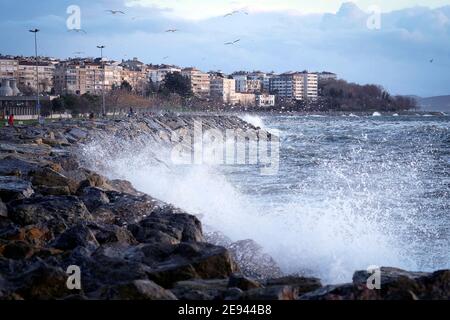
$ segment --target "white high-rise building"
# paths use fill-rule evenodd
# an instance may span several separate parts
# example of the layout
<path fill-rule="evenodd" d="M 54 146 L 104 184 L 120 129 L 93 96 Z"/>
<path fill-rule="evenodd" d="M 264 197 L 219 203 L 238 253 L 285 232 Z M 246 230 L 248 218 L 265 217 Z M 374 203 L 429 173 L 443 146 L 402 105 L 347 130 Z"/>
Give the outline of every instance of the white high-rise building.
<path fill-rule="evenodd" d="M 282 98 L 288 100 L 307 100 L 312 101 L 317 100 L 318 96 L 318 78 L 317 74 L 304 72 L 302 73 L 296 72 L 291 73 L 287 73 L 274 77 L 270 81 L 270 90 L 273 94 L 277 95 Z"/>

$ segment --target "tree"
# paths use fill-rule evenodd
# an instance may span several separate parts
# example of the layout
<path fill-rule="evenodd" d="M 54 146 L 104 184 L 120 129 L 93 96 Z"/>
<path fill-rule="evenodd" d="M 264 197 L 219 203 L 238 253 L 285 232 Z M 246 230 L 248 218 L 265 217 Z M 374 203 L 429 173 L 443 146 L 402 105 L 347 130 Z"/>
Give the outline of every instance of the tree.
<path fill-rule="evenodd" d="M 178 72 L 173 72 L 175 73 L 170 73 L 166 75 L 164 83 L 161 89 L 162 93 L 168 94 L 173 93 L 179 94 L 179 95 L 184 97 L 188 97 L 193 95 L 191 88 L 191 84 L 188 78 L 183 76 Z"/>
<path fill-rule="evenodd" d="M 121 83 L 120 89 L 130 92 L 133 90 L 133 89 L 130 83 L 125 80 Z"/>

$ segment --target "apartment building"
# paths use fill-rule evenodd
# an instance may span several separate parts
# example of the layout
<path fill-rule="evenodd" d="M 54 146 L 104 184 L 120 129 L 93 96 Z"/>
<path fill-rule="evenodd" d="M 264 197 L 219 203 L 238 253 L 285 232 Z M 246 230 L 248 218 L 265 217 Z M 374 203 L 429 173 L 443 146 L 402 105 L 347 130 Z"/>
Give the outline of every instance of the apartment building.
<path fill-rule="evenodd" d="M 258 94 L 260 95 L 256 95 L 256 106 L 259 107 L 274 107 L 275 105 L 275 95 L 265 94 Z"/>
<path fill-rule="evenodd" d="M 167 75 L 167 74 L 176 72 L 181 73 L 181 68 L 176 67 L 172 66 L 165 66 L 165 67 L 150 69 L 148 71 L 148 76 L 152 83 L 158 87 L 163 83 Z"/>
<path fill-rule="evenodd" d="M 204 97 L 210 95 L 210 77 L 208 73 L 205 73 L 195 68 L 186 68 L 181 71 L 182 76 L 187 77 L 190 81 L 191 89 L 194 94 L 195 95 Z"/>
<path fill-rule="evenodd" d="M 86 59 L 74 59 L 72 60 L 64 61 L 57 65 L 55 71 L 55 92 L 58 94 L 73 94 L 82 95 L 87 93 L 92 94 L 101 94 L 102 90 L 109 91 L 116 87 L 120 86 L 123 80 L 123 67 L 115 62 L 103 62 L 98 60 Z"/>
<path fill-rule="evenodd" d="M 305 86 L 304 89 L 304 98 L 308 101 L 316 101 L 318 98 L 318 84 L 319 80 L 318 79 L 318 75 L 315 73 L 303 73 Z"/>
<path fill-rule="evenodd" d="M 247 106 L 252 107 L 250 106 L 255 106 L 256 102 L 256 95 L 251 93 L 236 93 L 236 103 L 242 106 Z"/>
<path fill-rule="evenodd" d="M 37 79 L 36 66 L 35 61 L 29 60 L 20 60 L 18 64 L 17 78 L 20 85 L 26 86 L 36 90 Z M 39 92 L 50 92 L 53 88 L 55 68 L 55 65 L 52 63 L 44 61 L 38 61 L 39 83 Z"/>
<path fill-rule="evenodd" d="M 19 77 L 18 76 L 18 61 L 11 57 L 8 57 L 0 56 L 0 79 L 15 78 Z"/>
<path fill-rule="evenodd" d="M 261 88 L 261 92 L 263 92 L 268 93 L 270 90 L 270 80 L 274 75 L 269 73 L 259 72 L 254 72 L 247 75 L 248 80 L 259 80 L 260 82 Z"/>
<path fill-rule="evenodd" d="M 219 98 L 225 103 L 233 105 L 237 103 L 235 87 L 235 79 L 230 79 L 223 77 L 212 77 L 210 80 L 210 94 L 212 98 Z"/>
<path fill-rule="evenodd" d="M 316 100 L 318 97 L 318 78 L 317 74 L 313 73 L 303 72 L 304 73 L 296 72 L 292 72 L 286 73 L 271 78 L 270 83 L 270 92 L 277 95 L 281 98 L 288 100 Z"/>

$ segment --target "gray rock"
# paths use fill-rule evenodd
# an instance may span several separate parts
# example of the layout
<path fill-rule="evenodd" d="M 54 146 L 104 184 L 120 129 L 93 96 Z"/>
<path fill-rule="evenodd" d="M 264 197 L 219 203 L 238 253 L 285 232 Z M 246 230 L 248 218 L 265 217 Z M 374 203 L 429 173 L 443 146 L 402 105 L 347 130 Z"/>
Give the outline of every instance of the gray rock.
<path fill-rule="evenodd" d="M 59 197 L 51 196 L 46 197 L 38 197 L 14 201 L 10 204 L 9 217 L 12 221 L 21 226 L 34 225 L 44 225 L 49 227 L 55 234 L 59 234 L 63 232 L 67 229 L 80 223 L 92 221 L 93 219 L 83 202 L 77 198 L 72 196 L 63 196 Z"/>
<path fill-rule="evenodd" d="M 369 289 L 367 286 L 367 280 L 370 275 L 365 271 L 357 271 L 354 276 L 354 282 L 348 284 L 328 286 L 303 295 L 299 298 L 305 300 L 421 300 L 439 299 L 446 300 L 450 299 L 450 270 L 443 270 L 432 273 L 412 272 L 394 268 L 387 268 L 385 267 L 381 269 L 381 284 L 380 289 Z"/>
<path fill-rule="evenodd" d="M 173 288 L 171 290 L 177 297 L 180 300 L 209 300 L 222 299 L 224 295 L 228 290 L 227 285 L 229 281 L 225 279 L 211 280 L 203 280 L 199 279 L 197 280 L 181 281 L 174 284 Z"/>
<path fill-rule="evenodd" d="M 87 208 L 91 211 L 93 211 L 103 205 L 106 205 L 110 203 L 109 199 L 106 193 L 101 189 L 94 187 L 88 187 L 83 189 L 80 195 L 81 198 L 85 204 Z"/>
<path fill-rule="evenodd" d="M 129 230 L 125 227 L 122 227 L 114 225 L 110 225 L 90 224 L 89 227 L 94 234 L 98 242 L 102 245 L 114 243 L 126 244 L 130 245 L 137 244 L 136 240 Z"/>
<path fill-rule="evenodd" d="M 65 176 L 58 172 L 50 168 L 46 167 L 36 171 L 30 174 L 32 178 L 31 179 L 32 183 L 36 186 L 53 187 L 68 187 L 71 192 L 74 193 L 78 190 L 78 184 L 74 181 Z"/>
<path fill-rule="evenodd" d="M 314 278 L 299 277 L 291 276 L 286 276 L 286 277 L 270 279 L 265 281 L 265 286 L 271 286 L 288 285 L 292 287 L 297 291 L 299 295 L 314 291 L 322 287 L 320 279 Z"/>
<path fill-rule="evenodd" d="M 186 214 L 179 214 L 165 213 L 167 214 L 152 213 L 149 217 L 136 224 L 129 226 L 129 229 L 138 241 L 147 243 L 154 242 L 177 244 L 181 242 L 200 242 L 204 241 L 200 222 L 196 217 Z"/>
<path fill-rule="evenodd" d="M 86 138 L 88 134 L 87 133 L 87 132 L 79 128 L 74 127 L 76 128 L 71 129 L 66 137 L 69 141 L 70 142 L 76 142 L 78 141 Z"/>
<path fill-rule="evenodd" d="M 294 288 L 290 286 L 274 286 L 270 287 L 254 289 L 244 292 L 241 298 L 243 300 L 296 300 L 298 296 L 298 292 Z"/>
<path fill-rule="evenodd" d="M 36 193 L 40 194 L 44 196 L 63 196 L 72 194 L 68 186 L 38 186 L 34 188 L 36 192 Z"/>
<path fill-rule="evenodd" d="M 149 278 L 164 287 L 169 288 L 176 282 L 193 279 L 224 279 L 229 277 L 230 275 L 239 271 L 229 252 L 224 248 L 202 243 L 183 243 L 175 247 L 175 248 L 168 259 L 152 267 L 153 271 L 149 274 Z"/>
<path fill-rule="evenodd" d="M 107 288 L 104 293 L 101 294 L 101 298 L 109 300 L 177 300 L 177 297 L 170 291 L 163 288 L 159 286 L 153 282 L 148 280 L 134 280 L 134 281 L 127 283 L 114 286 Z"/>
<path fill-rule="evenodd" d="M 58 236 L 52 244 L 52 247 L 63 250 L 72 250 L 78 247 L 83 247 L 89 250 L 95 251 L 100 245 L 95 237 L 93 233 L 86 225 L 81 224 L 76 226 L 75 226 L 68 229 Z"/>
<path fill-rule="evenodd" d="M 24 160 L 19 156 L 13 155 L 4 158 L 0 160 L 0 175 L 11 176 L 26 176 L 29 172 L 38 169 L 38 163 L 33 161 L 30 159 Z"/>
<path fill-rule="evenodd" d="M 6 206 L 2 201 L 0 198 L 0 217 L 7 217 L 8 215 L 8 211 Z"/>
<path fill-rule="evenodd" d="M 252 289 L 261 288 L 263 287 L 260 283 L 254 280 L 238 274 L 234 274 L 230 277 L 228 285 L 229 288 L 238 288 L 244 291 L 247 291 Z"/>
<path fill-rule="evenodd" d="M 9 202 L 15 200 L 28 198 L 34 194 L 31 183 L 22 179 L 15 177 L 4 176 L 0 176 L 0 196 L 4 201 Z"/>

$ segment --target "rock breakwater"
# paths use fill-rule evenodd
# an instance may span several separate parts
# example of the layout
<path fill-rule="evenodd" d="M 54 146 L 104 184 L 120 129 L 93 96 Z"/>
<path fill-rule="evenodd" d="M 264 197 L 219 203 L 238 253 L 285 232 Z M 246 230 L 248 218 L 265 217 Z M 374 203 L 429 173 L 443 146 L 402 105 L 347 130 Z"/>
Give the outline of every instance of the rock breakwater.
<path fill-rule="evenodd" d="M 381 269 L 382 290 L 368 290 L 365 280 L 371 276 L 362 271 L 355 273 L 353 284 L 323 287 L 319 279 L 284 275 L 273 259 L 265 254 L 259 246 L 250 239 L 233 243 L 220 234 L 205 236 L 199 218 L 136 190 L 128 181 L 108 179 L 91 169 L 102 165 L 100 160 L 94 165 L 85 162 L 78 155 L 81 146 L 93 139 L 116 144 L 119 149 L 130 140 L 153 139 L 156 145 L 169 145 L 173 143 L 172 134 L 175 130 L 192 128 L 195 116 L 166 116 L 137 119 L 98 121 L 60 121 L 43 125 L 0 128 L 0 300 L 38 299 L 98 299 L 189 300 L 334 299 L 450 299 L 450 270 L 431 273 L 413 273 L 391 268 Z M 235 117 L 204 116 L 201 121 L 205 129 L 229 129 L 256 130 L 257 128 Z M 67 268 L 75 265 L 81 272 L 81 289 L 72 289 L 67 284 Z M 154 150 L 154 161 L 160 161 L 158 150 Z"/>

